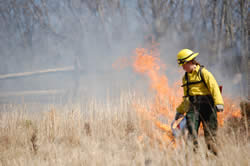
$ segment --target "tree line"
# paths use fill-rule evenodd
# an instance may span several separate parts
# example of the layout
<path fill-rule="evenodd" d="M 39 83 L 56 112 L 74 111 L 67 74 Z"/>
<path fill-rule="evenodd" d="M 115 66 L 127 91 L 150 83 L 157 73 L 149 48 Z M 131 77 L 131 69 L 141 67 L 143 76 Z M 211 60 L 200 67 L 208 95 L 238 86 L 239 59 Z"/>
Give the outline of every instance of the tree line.
<path fill-rule="evenodd" d="M 54 36 L 60 40 L 66 39 L 72 42 L 79 36 L 84 37 L 89 29 L 102 33 L 107 42 L 107 47 L 111 47 L 109 41 L 114 38 L 118 38 L 125 31 L 129 32 L 129 29 L 133 28 L 134 24 L 131 20 L 131 15 L 136 20 L 140 26 L 141 30 L 145 35 L 153 35 L 157 41 L 164 39 L 173 28 L 180 39 L 188 40 L 189 48 L 201 48 L 205 47 L 212 55 L 210 59 L 212 64 L 222 58 L 223 51 L 230 50 L 236 55 L 240 56 L 243 64 L 248 55 L 248 29 L 247 20 L 249 9 L 247 0 L 180 0 L 176 1 L 172 0 L 80 0 L 0 0 L 0 28 L 1 44 L 0 49 L 3 55 L 7 48 L 15 48 L 17 45 L 29 49 L 33 47 L 35 32 L 40 31 L 49 36 Z M 245 65 L 240 65 L 239 71 L 246 70 Z M 75 31 L 69 29 L 71 28 L 78 29 Z M 71 37 L 75 32 L 79 33 Z M 61 28 L 58 24 L 62 24 Z"/>

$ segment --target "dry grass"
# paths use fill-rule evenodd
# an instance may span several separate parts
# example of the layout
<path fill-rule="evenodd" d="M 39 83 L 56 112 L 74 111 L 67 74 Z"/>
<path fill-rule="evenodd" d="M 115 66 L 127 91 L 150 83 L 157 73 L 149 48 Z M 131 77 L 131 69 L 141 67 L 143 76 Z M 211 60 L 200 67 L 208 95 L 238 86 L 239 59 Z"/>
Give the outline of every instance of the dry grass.
<path fill-rule="evenodd" d="M 12 166 L 21 165 L 66 165 L 116 165 L 180 165 L 249 165 L 250 161 L 249 155 L 250 151 L 250 144 L 243 127 L 232 127 L 230 122 L 218 131 L 218 138 L 220 146 L 220 154 L 216 157 L 209 153 L 206 148 L 203 137 L 200 137 L 200 147 L 197 153 L 193 153 L 191 146 L 183 143 L 176 148 L 165 145 L 158 145 L 157 141 L 152 143 L 149 137 L 145 136 L 139 124 L 142 119 L 138 117 L 131 103 L 135 101 L 133 97 L 123 96 L 116 102 L 109 101 L 104 104 L 97 103 L 93 101 L 85 105 L 78 104 L 62 106 L 49 106 L 42 111 L 30 111 L 28 106 L 6 105 L 1 106 L 0 117 L 0 165 L 8 165 Z M 143 135 L 144 135 L 144 140 L 137 139 Z M 239 121 L 234 123 L 240 123 Z"/>

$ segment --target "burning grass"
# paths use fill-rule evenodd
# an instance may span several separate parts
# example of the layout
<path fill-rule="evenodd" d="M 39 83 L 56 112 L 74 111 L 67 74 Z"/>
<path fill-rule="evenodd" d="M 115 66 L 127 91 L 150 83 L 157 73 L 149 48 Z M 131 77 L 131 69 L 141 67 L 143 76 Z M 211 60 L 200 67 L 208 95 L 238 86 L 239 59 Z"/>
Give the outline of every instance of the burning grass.
<path fill-rule="evenodd" d="M 250 159 L 247 157 L 250 151 L 250 146 L 248 132 L 249 128 L 249 124 L 247 119 L 248 111 L 240 112 L 239 101 L 224 96 L 225 104 L 225 111 L 218 114 L 219 127 L 218 136 L 219 155 L 216 157 L 209 153 L 204 142 L 204 137 L 201 135 L 199 139 L 199 148 L 197 153 L 194 153 L 189 141 L 185 138 L 175 139 L 171 133 L 170 123 L 174 116 L 176 108 L 182 99 L 182 92 L 179 81 L 172 85 L 168 85 L 168 79 L 164 74 L 165 65 L 161 63 L 157 49 L 150 51 L 143 49 L 136 49 L 136 54 L 131 65 L 135 71 L 147 77 L 149 81 L 150 92 L 153 94 L 150 99 L 129 92 L 123 93 L 119 99 L 109 100 L 105 103 L 99 103 L 94 100 L 81 104 L 58 106 L 52 105 L 42 111 L 37 110 L 32 112 L 27 105 L 22 106 L 10 105 L 2 105 L 0 110 L 0 164 L 13 166 L 18 165 L 148 165 L 248 165 Z M 242 107 L 248 107 L 248 104 L 242 104 Z"/>
<path fill-rule="evenodd" d="M 90 102 L 85 105 L 80 104 L 61 106 L 48 106 L 41 111 L 33 112 L 30 110 L 29 105 L 24 106 L 12 105 L 2 105 L 0 115 L 0 165 L 9 165 L 13 166 L 18 165 L 212 165 L 247 165 L 250 161 L 248 157 L 250 150 L 250 144 L 245 131 L 230 130 L 231 126 L 227 123 L 219 129 L 218 136 L 220 147 L 220 153 L 218 157 L 211 155 L 207 150 L 202 135 L 200 138 L 200 147 L 198 153 L 193 153 L 189 143 L 185 144 L 183 139 L 178 141 L 179 146 L 175 147 L 169 145 L 169 134 L 155 126 L 155 122 L 152 118 L 148 119 L 147 114 L 138 114 L 135 105 L 139 105 L 144 108 L 149 108 L 151 103 L 148 103 L 147 99 L 140 97 L 136 97 L 130 93 L 120 98 L 119 103 L 110 101 L 104 104 L 94 102 Z"/>
<path fill-rule="evenodd" d="M 140 117 L 144 117 L 144 121 L 141 123 L 142 129 L 150 137 L 154 140 L 158 137 L 157 140 L 162 143 L 167 142 L 174 142 L 174 147 L 176 145 L 171 132 L 171 129 L 169 120 L 172 120 L 174 117 L 176 108 L 182 101 L 183 91 L 181 87 L 181 82 L 177 82 L 172 85 L 168 84 L 168 78 L 165 74 L 166 65 L 161 62 L 160 57 L 159 49 L 156 46 L 150 49 L 142 48 L 137 48 L 135 52 L 135 56 L 133 58 L 132 66 L 135 72 L 136 72 L 149 79 L 149 87 L 148 91 L 154 92 L 153 98 L 150 102 L 148 109 L 140 105 L 135 105 L 135 109 Z M 239 101 L 233 100 L 226 96 L 224 96 L 225 105 L 225 110 L 223 114 L 219 113 L 218 116 L 218 120 L 219 126 L 223 126 L 226 119 L 231 118 L 239 119 L 241 116 L 240 110 Z M 152 133 L 145 130 L 143 126 L 147 126 L 145 120 L 146 120 L 152 121 L 155 127 L 159 129 L 164 131 L 164 133 Z M 168 121 L 166 123 L 162 123 L 158 118 L 162 119 L 162 117 Z"/>

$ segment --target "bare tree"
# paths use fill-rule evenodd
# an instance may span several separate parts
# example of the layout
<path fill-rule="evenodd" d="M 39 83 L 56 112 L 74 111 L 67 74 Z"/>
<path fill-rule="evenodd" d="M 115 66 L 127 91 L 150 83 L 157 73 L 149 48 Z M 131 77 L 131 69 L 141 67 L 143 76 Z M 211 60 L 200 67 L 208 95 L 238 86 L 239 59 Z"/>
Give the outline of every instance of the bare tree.
<path fill-rule="evenodd" d="M 104 36 L 107 47 L 112 48 L 111 41 L 113 37 L 123 34 L 123 31 L 129 31 L 129 27 L 133 24 L 129 18 L 129 14 L 133 13 L 140 26 L 142 32 L 146 36 L 150 34 L 154 36 L 157 41 L 166 37 L 167 32 L 171 31 L 179 37 L 188 47 L 193 48 L 205 47 L 213 56 L 209 57 L 211 64 L 222 58 L 223 50 L 232 49 L 236 53 L 246 57 L 248 53 L 247 24 L 246 22 L 248 9 L 247 0 L 241 0 L 232 1 L 222 0 L 181 0 L 177 1 L 171 0 L 138 0 L 134 1 L 112 0 L 24 0 L 13 0 L 3 1 L 0 1 L 0 35 L 8 37 L 1 40 L 5 43 L 10 43 L 14 41 L 24 41 L 26 47 L 33 47 L 33 35 L 36 30 L 44 30 L 50 37 L 55 36 L 60 42 L 64 41 L 77 42 L 82 50 L 82 45 L 79 41 L 84 41 L 87 33 L 91 30 Z M 61 24 L 60 28 L 53 24 L 55 17 Z M 98 35 L 92 36 L 99 42 Z"/>

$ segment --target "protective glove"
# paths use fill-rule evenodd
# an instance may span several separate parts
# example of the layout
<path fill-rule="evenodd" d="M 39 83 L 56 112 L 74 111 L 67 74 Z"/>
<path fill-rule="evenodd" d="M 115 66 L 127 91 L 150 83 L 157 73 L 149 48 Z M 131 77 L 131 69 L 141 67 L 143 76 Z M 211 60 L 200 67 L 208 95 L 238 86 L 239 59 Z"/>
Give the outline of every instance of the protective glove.
<path fill-rule="evenodd" d="M 180 118 L 184 116 L 184 115 L 178 112 L 176 112 L 175 119 L 176 120 L 178 120 Z"/>
<path fill-rule="evenodd" d="M 222 105 L 216 105 L 217 112 L 223 112 L 224 110 L 224 106 Z"/>

